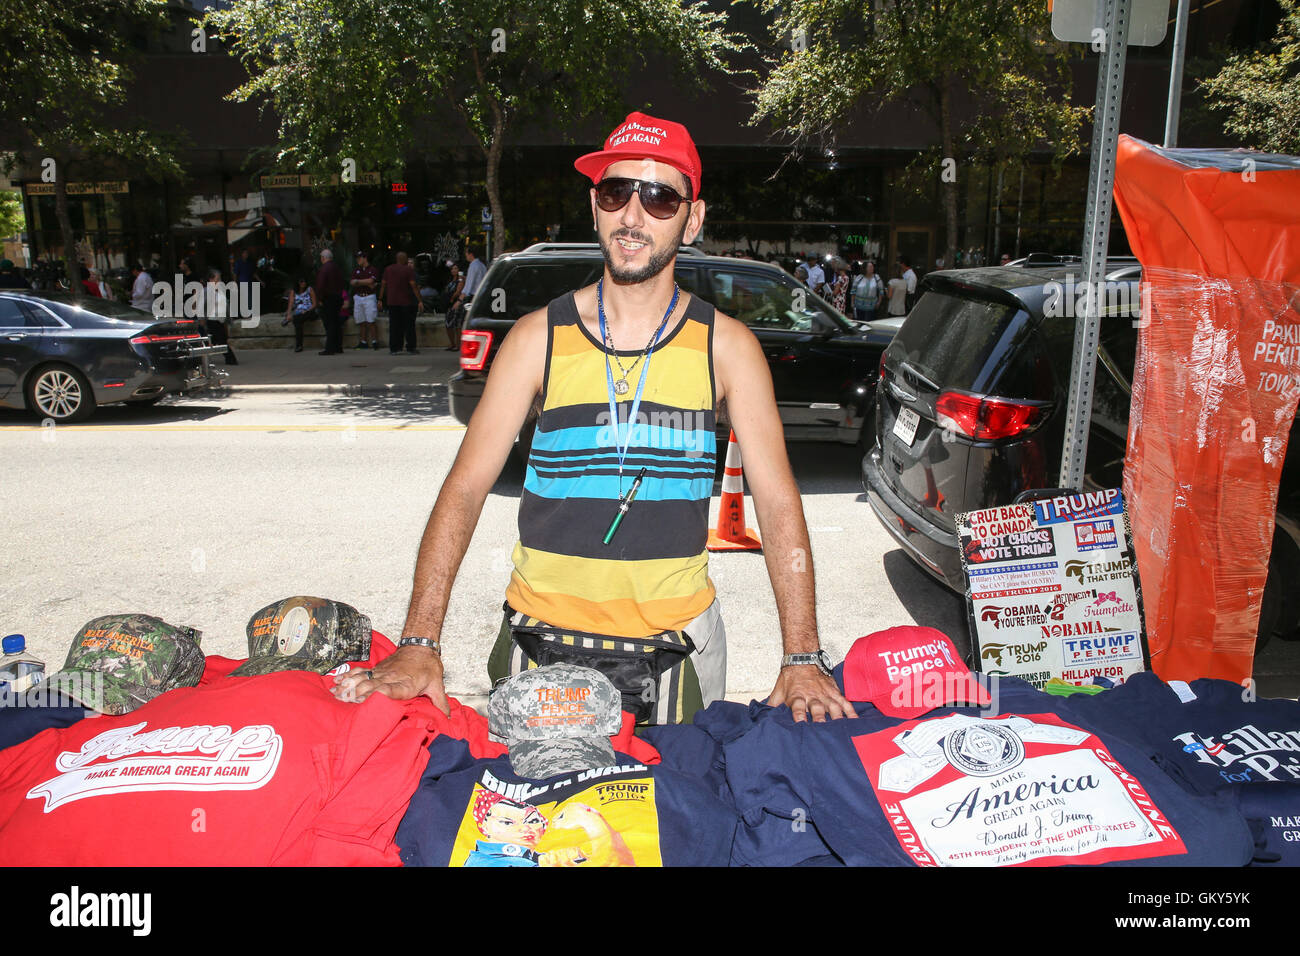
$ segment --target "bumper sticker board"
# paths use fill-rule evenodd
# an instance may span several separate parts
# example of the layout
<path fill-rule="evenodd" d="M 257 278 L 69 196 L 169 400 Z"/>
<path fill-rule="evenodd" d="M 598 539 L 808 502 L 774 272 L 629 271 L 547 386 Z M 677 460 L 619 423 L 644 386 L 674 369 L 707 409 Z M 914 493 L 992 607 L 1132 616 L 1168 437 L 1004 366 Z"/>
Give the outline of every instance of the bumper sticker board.
<path fill-rule="evenodd" d="M 928 721 L 912 721 L 854 739 L 854 744 L 884 814 L 900 844 L 917 866 L 992 866 L 1093 864 L 1187 853 L 1185 843 L 1136 778 L 1120 766 L 1097 737 L 1048 714 L 987 719 L 956 715 Z"/>
<path fill-rule="evenodd" d="M 1078 684 L 1101 676 L 1115 683 L 1150 667 L 1142 616 L 1141 593 L 1122 493 L 1116 489 L 963 513 L 956 516 L 962 563 L 967 580 L 967 599 L 976 670 L 992 675 L 1020 677 L 1041 688 L 1051 677 Z"/>

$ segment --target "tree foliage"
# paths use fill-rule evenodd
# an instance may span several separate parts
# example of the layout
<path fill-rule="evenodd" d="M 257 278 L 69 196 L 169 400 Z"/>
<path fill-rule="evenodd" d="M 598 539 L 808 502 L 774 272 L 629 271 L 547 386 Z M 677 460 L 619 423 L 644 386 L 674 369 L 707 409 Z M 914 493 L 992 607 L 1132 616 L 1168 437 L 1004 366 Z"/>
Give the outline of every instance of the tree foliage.
<path fill-rule="evenodd" d="M 0 88 L 5 94 L 6 121 L 15 127 L 22 147 L 12 161 L 38 165 L 54 160 L 56 203 L 71 288 L 79 290 L 74 259 L 75 240 L 66 210 L 66 185 L 75 164 L 86 161 L 123 163 L 153 175 L 178 174 L 179 169 L 170 140 L 140 125 L 123 123 L 117 111 L 124 105 L 131 76 L 130 65 L 137 49 L 133 41 L 147 31 L 161 29 L 167 21 L 167 0 L 0 0 L 0 18 L 6 34 L 6 52 L 0 59 Z"/>
<path fill-rule="evenodd" d="M 1274 152 L 1300 154 L 1300 0 L 1278 0 L 1283 14 L 1274 37 L 1260 49 L 1231 56 L 1219 72 L 1201 82 L 1200 89 L 1206 96 L 1210 108 L 1227 114 L 1224 123 L 1226 130 L 1242 139 L 1242 145 Z"/>
<path fill-rule="evenodd" d="M 1031 150 L 1046 149 L 1057 162 L 1080 150 L 1079 130 L 1090 111 L 1071 105 L 1067 49 L 1052 39 L 1046 3 L 1036 0 L 754 0 L 766 13 L 774 15 L 774 35 L 787 49 L 769 59 L 769 71 L 755 92 L 755 122 L 771 121 L 787 133 L 793 146 L 832 146 L 837 129 L 862 109 L 900 102 L 912 103 L 932 119 L 939 133 L 938 148 L 924 155 L 931 174 L 942 183 L 948 235 L 946 261 L 953 262 L 958 241 L 956 183 L 941 176 L 944 160 L 994 163 L 1022 159 Z M 970 107 L 957 108 L 958 96 L 973 101 Z"/>
<path fill-rule="evenodd" d="M 8 237 L 20 234 L 25 228 L 25 219 L 20 196 L 16 191 L 0 189 L 0 237 Z"/>
<path fill-rule="evenodd" d="M 244 64 L 251 78 L 231 94 L 236 100 L 258 100 L 272 107 L 280 122 L 278 160 L 286 169 L 338 174 L 345 159 L 355 160 L 359 168 L 397 173 L 409 159 L 451 140 L 443 124 L 450 119 L 471 136 L 483 153 L 498 250 L 506 239 L 498 182 L 500 158 L 509 138 L 528 122 L 542 122 L 567 131 L 592 118 L 612 122 L 625 107 L 626 82 L 655 57 L 675 71 L 679 84 L 700 88 L 707 71 L 730 71 L 729 58 L 744 47 L 742 39 L 727 32 L 725 16 L 708 11 L 703 3 L 674 0 L 555 0 L 544 5 L 492 0 L 239 0 L 227 8 L 210 10 L 205 21 Z"/>

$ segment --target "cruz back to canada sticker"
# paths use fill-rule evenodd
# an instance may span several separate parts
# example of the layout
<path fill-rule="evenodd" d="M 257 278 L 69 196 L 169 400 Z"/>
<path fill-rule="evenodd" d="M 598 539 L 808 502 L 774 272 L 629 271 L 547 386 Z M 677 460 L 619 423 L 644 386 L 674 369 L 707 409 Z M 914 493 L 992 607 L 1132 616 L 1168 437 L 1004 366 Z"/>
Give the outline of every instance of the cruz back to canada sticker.
<path fill-rule="evenodd" d="M 1118 684 L 1134 673 L 1149 669 L 1150 659 L 1143 622 L 1140 587 L 1128 518 L 1119 488 L 1084 494 L 1070 495 L 958 514 L 955 518 L 967 588 L 966 592 L 975 670 L 992 675 L 1020 677 L 1041 688 L 1052 677 L 1071 683 L 1089 683 L 1097 676 Z"/>

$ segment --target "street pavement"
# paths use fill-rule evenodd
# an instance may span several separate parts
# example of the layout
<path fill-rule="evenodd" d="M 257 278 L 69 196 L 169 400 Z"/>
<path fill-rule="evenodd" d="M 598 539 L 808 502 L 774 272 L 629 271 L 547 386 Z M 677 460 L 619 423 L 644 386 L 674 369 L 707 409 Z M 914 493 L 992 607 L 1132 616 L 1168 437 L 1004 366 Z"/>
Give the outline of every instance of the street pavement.
<path fill-rule="evenodd" d="M 0 633 L 23 632 L 51 671 L 61 665 L 76 629 L 98 615 L 136 611 L 199 627 L 208 653 L 245 657 L 245 624 L 256 609 L 292 594 L 315 594 L 348 602 L 368 614 L 380 632 L 399 637 L 409 599 L 415 557 L 425 522 L 465 431 L 450 415 L 445 384 L 457 365 L 453 353 L 423 350 L 417 357 L 359 350 L 339 356 L 248 350 L 220 394 L 165 400 L 153 408 L 103 407 L 85 424 L 44 428 L 23 412 L 0 411 L 0 513 L 4 513 L 5 545 L 0 551 Z M 914 623 L 938 627 L 968 652 L 964 602 L 919 571 L 897 547 L 864 502 L 855 447 L 817 443 L 789 446 L 810 532 L 822 642 L 834 659 L 842 658 L 857 637 L 889 626 Z M 449 692 L 477 704 L 488 689 L 484 661 L 499 628 L 523 473 L 510 461 L 490 494 L 454 588 L 443 635 Z M 728 640 L 728 697 L 741 700 L 765 697 L 775 679 L 781 648 L 775 605 L 762 554 L 713 554 L 710 568 L 724 611 Z M 1261 694 L 1296 696 L 1300 644 L 1275 640 L 1256 663 Z M 756 525 L 751 499 L 745 499 L 750 526 Z"/>

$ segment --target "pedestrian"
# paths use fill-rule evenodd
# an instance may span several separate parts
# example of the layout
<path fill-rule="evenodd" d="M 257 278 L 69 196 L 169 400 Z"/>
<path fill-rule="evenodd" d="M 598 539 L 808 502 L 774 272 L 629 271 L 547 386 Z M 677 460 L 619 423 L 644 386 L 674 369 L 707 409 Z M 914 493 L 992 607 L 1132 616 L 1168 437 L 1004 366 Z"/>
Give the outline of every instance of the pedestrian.
<path fill-rule="evenodd" d="M 321 355 L 342 354 L 340 311 L 344 286 L 342 271 L 336 262 L 331 249 L 322 249 L 320 253 L 321 266 L 317 271 L 314 288 L 325 335 L 325 348 L 317 354 Z"/>
<path fill-rule="evenodd" d="M 447 711 L 440 640 L 455 637 L 443 626 L 454 582 L 485 502 L 539 395 L 541 408 L 522 498 L 504 619 L 488 663 L 488 683 L 534 665 L 527 648 L 550 659 L 611 669 L 625 705 L 642 722 L 689 722 L 697 711 L 725 695 L 726 634 L 708 566 L 709 503 L 715 475 L 715 402 L 726 402 L 740 444 L 756 465 L 751 487 L 769 555 L 801 555 L 797 566 L 783 559 L 768 563 L 777 608 L 766 626 L 780 629 L 785 655 L 767 704 L 791 707 L 795 721 L 857 716 L 839 691 L 818 640 L 809 540 L 798 487 L 791 471 L 766 358 L 753 332 L 673 281 L 679 249 L 699 236 L 704 224 L 699 155 L 685 126 L 634 112 L 607 138 L 604 150 L 578 158 L 574 166 L 590 180 L 589 205 L 604 262 L 599 282 L 561 295 L 515 322 L 495 361 L 455 462 L 443 481 L 420 543 L 409 608 L 397 651 L 376 665 L 337 676 L 333 690 L 341 700 L 362 701 L 375 692 L 400 700 L 423 694 Z M 647 414 L 679 422 L 672 428 L 627 426 Z"/>
<path fill-rule="evenodd" d="M 824 295 L 826 282 L 824 271 L 816 255 L 809 255 L 807 260 L 808 286 L 816 295 Z"/>
<path fill-rule="evenodd" d="M 904 255 L 899 255 L 897 261 L 902 266 L 901 275 L 907 285 L 906 298 L 906 309 L 909 314 L 915 304 L 918 280 L 909 258 Z"/>
<path fill-rule="evenodd" d="M 999 264 L 1002 266 L 1007 266 L 1011 261 L 1011 255 L 1004 251 L 1001 255 Z"/>
<path fill-rule="evenodd" d="M 454 351 L 459 351 L 460 333 L 464 318 L 464 310 L 462 302 L 465 279 L 461 274 L 457 263 L 451 261 L 449 265 L 451 273 L 450 279 L 445 289 L 445 297 L 448 304 L 446 312 L 445 322 L 450 343 L 447 350 Z"/>
<path fill-rule="evenodd" d="M 229 327 L 227 321 L 229 311 L 227 297 L 230 286 L 223 285 L 220 269 L 212 268 L 209 273 L 204 296 L 205 312 L 205 320 L 208 332 L 214 345 L 223 345 L 227 346 L 226 365 L 239 365 L 238 358 L 229 342 Z M 234 283 L 234 295 L 238 295 L 237 287 Z"/>
<path fill-rule="evenodd" d="M 907 299 L 907 280 L 903 278 L 904 264 L 900 261 L 895 264 L 895 277 L 888 282 L 888 316 L 902 316 L 908 313 Z"/>
<path fill-rule="evenodd" d="M 294 352 L 303 352 L 304 328 L 305 322 L 318 319 L 318 305 L 315 292 L 304 275 L 297 279 L 296 287 L 290 294 L 285 319 L 281 322 L 282 327 L 292 321 L 294 326 L 295 342 Z"/>
<path fill-rule="evenodd" d="M 832 306 L 840 313 L 844 315 L 847 311 L 847 301 L 850 282 L 848 272 L 848 265 L 844 260 L 837 258 L 832 262 L 834 280 L 828 284 Z"/>
<path fill-rule="evenodd" d="M 807 286 L 809 281 L 808 268 L 803 262 L 796 265 L 794 271 L 794 275 L 797 280 L 804 285 Z"/>
<path fill-rule="evenodd" d="M 88 294 L 94 297 L 110 300 L 113 298 L 111 289 L 103 279 L 98 269 L 93 268 L 89 270 L 89 277 L 83 282 L 83 286 Z"/>
<path fill-rule="evenodd" d="M 387 306 L 390 324 L 390 354 L 398 354 L 402 349 L 404 341 L 407 354 L 419 354 L 416 345 L 416 313 L 424 311 L 414 270 L 408 263 L 406 252 L 399 251 L 394 260 L 384 271 L 380 285 L 380 297 Z"/>
<path fill-rule="evenodd" d="M 12 260 L 5 258 L 0 260 L 0 289 L 30 289 L 30 285 L 16 268 Z"/>
<path fill-rule="evenodd" d="M 367 251 L 359 250 L 356 256 L 357 264 L 352 273 L 350 281 L 353 305 L 352 310 L 359 337 L 356 349 L 364 349 L 368 347 L 376 351 L 380 348 L 377 326 L 377 296 L 380 280 L 379 272 L 369 263 L 369 257 Z"/>
<path fill-rule="evenodd" d="M 471 303 L 476 293 L 480 291 L 482 280 L 486 272 L 486 266 L 481 260 L 479 250 L 475 247 L 467 247 L 466 256 L 468 263 L 464 284 L 462 305 L 466 307 Z"/>
<path fill-rule="evenodd" d="M 863 271 L 855 278 L 852 289 L 855 318 L 860 321 L 871 321 L 875 319 L 880 302 L 884 294 L 883 282 L 876 273 L 874 261 L 867 261 L 863 267 Z"/>
<path fill-rule="evenodd" d="M 140 262 L 136 262 L 131 269 L 133 280 L 130 303 L 134 309 L 152 313 L 153 295 L 153 279 Z"/>

